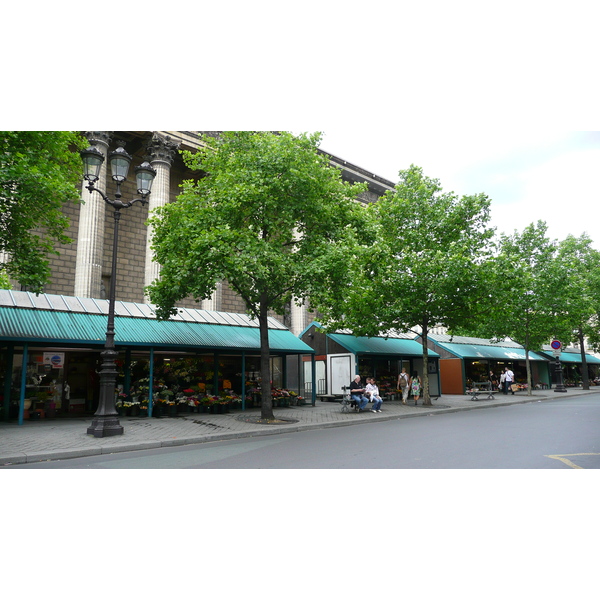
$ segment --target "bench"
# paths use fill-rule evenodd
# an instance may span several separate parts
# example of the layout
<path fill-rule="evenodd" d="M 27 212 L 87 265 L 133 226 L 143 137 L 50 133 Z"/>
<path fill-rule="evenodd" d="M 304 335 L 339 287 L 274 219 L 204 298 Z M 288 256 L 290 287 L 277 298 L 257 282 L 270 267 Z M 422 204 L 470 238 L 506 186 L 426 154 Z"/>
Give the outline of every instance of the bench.
<path fill-rule="evenodd" d="M 487 397 L 484 399 L 494 400 L 494 395 L 499 392 L 495 390 L 484 389 L 486 390 L 467 390 L 465 394 L 472 396 L 471 401 L 477 401 L 481 398 L 478 397 L 484 395 Z"/>

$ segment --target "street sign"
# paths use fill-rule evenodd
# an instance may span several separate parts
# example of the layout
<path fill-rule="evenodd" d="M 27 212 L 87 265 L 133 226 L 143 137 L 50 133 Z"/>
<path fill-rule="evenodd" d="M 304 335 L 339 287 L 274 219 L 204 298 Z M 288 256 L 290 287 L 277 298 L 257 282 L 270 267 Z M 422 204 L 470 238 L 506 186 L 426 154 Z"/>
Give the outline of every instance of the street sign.
<path fill-rule="evenodd" d="M 561 353 L 562 343 L 558 340 L 553 340 L 551 343 L 551 347 L 553 350 L 553 354 L 555 357 L 559 357 Z"/>

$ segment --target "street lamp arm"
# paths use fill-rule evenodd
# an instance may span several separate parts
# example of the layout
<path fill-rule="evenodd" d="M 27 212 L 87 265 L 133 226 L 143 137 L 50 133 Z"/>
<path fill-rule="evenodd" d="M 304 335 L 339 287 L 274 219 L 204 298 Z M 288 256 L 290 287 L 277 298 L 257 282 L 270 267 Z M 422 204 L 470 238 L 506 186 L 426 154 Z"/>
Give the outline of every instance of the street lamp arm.
<path fill-rule="evenodd" d="M 117 210 L 130 207 L 137 202 L 141 202 L 143 206 L 146 204 L 147 200 L 145 196 L 133 200 L 128 202 L 122 202 L 120 199 L 112 200 L 102 191 L 94 186 L 94 182 L 90 181 L 88 185 L 86 186 L 90 193 L 97 192 L 104 200 L 104 201 L 112 206 Z M 116 195 L 120 197 L 120 190 Z"/>
<path fill-rule="evenodd" d="M 117 202 L 121 204 L 121 208 L 126 208 L 131 206 L 135 203 L 137 202 L 141 202 L 143 206 L 144 205 L 145 205 L 147 201 L 145 197 L 140 197 L 142 198 L 137 198 L 129 202 L 125 203 L 118 201 L 114 202 L 116 206 Z"/>
<path fill-rule="evenodd" d="M 90 181 L 87 186 L 86 186 L 90 193 L 96 192 L 102 197 L 105 202 L 111 205 L 115 206 L 115 203 L 121 201 L 114 201 L 109 198 L 104 192 L 94 186 L 94 182 Z"/>

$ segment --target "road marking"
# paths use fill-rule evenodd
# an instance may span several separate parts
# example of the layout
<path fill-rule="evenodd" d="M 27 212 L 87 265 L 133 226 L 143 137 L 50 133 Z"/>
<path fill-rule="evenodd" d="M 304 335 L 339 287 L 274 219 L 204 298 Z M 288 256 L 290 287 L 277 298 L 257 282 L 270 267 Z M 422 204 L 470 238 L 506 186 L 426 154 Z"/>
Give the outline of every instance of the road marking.
<path fill-rule="evenodd" d="M 599 456 L 600 453 L 581 453 L 577 454 L 555 455 L 544 455 L 549 458 L 558 460 L 562 462 L 568 466 L 575 469 L 583 469 L 583 467 L 577 465 L 568 459 L 563 457 L 572 456 Z"/>

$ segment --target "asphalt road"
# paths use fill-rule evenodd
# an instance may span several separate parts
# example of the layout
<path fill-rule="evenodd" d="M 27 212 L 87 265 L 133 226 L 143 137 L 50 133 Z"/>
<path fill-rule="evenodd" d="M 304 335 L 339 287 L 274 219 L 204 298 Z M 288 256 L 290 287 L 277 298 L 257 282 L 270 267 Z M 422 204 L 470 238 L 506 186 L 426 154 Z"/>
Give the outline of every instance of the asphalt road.
<path fill-rule="evenodd" d="M 244 439 L 48 462 L 17 465 L 6 468 L 33 469 L 326 469 L 545 469 L 600 468 L 600 394 L 572 399 L 562 398 L 556 400 L 390 421 Z"/>

